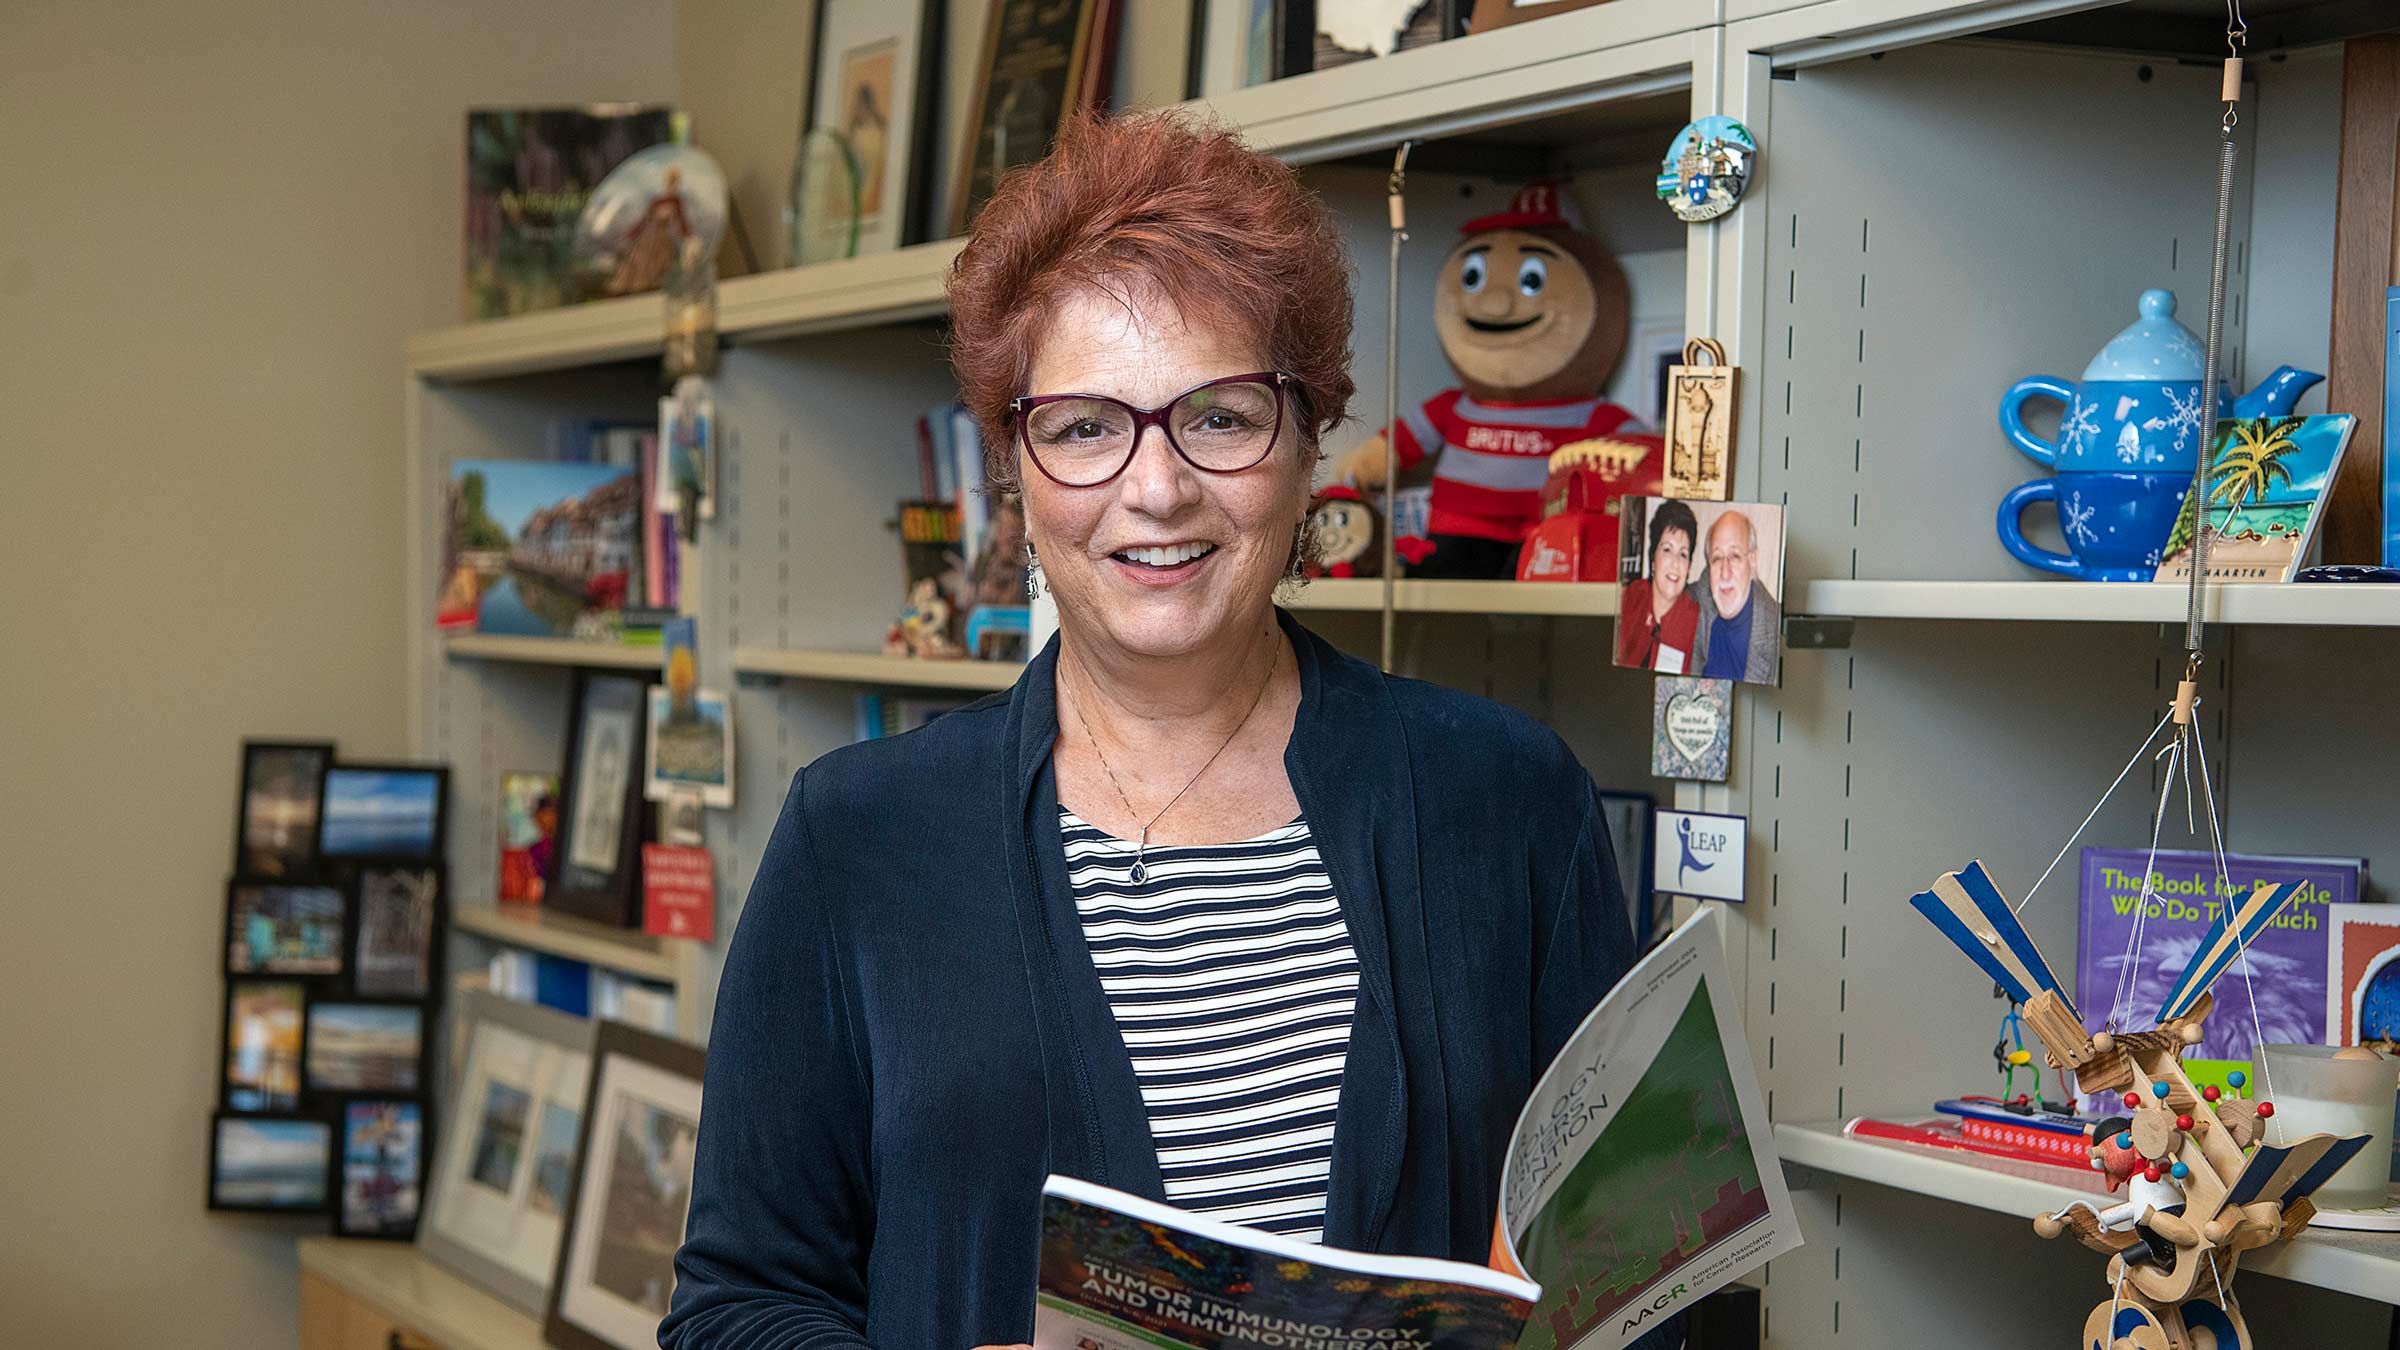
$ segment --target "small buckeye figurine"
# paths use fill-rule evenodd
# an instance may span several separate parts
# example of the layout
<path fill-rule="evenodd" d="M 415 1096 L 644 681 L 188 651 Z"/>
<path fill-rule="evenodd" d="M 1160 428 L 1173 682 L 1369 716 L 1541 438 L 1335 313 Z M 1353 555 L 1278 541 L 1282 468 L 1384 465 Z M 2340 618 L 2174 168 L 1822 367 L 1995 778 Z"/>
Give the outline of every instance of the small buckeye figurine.
<path fill-rule="evenodd" d="M 1442 349 L 1461 381 L 1404 416 L 1392 435 L 1403 469 L 1436 455 L 1429 514 L 1430 553 L 1407 569 L 1421 577 L 1504 578 L 1516 576 L 1518 548 L 1543 515 L 1543 491 L 1552 452 L 1573 443 L 1643 429 L 1632 413 L 1597 394 L 1624 352 L 1629 304 L 1629 286 L 1613 258 L 1563 214 L 1556 186 L 1540 182 L 1520 190 L 1508 210 L 1470 221 L 1440 271 L 1434 323 Z M 1378 435 L 1341 460 L 1335 472 L 1363 489 L 1382 485 L 1387 464 L 1384 439 Z M 1653 492 L 1659 466 L 1655 457 L 1625 481 L 1625 491 Z"/>

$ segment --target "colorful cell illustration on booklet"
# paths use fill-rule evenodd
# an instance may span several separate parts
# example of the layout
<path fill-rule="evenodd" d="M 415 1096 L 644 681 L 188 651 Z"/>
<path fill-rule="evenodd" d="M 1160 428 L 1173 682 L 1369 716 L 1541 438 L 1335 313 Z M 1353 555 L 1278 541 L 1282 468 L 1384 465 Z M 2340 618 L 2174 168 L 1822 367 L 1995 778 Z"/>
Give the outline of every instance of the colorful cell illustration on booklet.
<path fill-rule="evenodd" d="M 1499 578 L 1518 576 L 1520 549 L 1545 515 L 1545 494 L 1561 451 L 1595 440 L 1632 448 L 1630 455 L 1604 455 L 1596 462 L 1608 470 L 1596 497 L 1657 492 L 1662 442 L 1628 410 L 1599 396 L 1625 348 L 1631 291 L 1623 271 L 1593 236 L 1574 225 L 1557 185 L 1537 182 L 1519 192 L 1506 210 L 1469 221 L 1438 275 L 1434 324 L 1443 352 L 1461 382 L 1403 416 L 1390 435 L 1400 469 L 1434 459 L 1427 541 L 1395 550 L 1414 559 L 1406 569 L 1412 577 Z M 1381 487 L 1389 468 L 1385 437 L 1378 434 L 1341 459 L 1335 476 L 1361 489 Z"/>
<path fill-rule="evenodd" d="M 1784 508 L 1758 503 L 1690 502 L 1660 497 L 1626 498 L 1621 507 L 1618 558 L 1620 597 L 1613 664 L 1662 673 L 1772 684 L 1779 678 Z"/>
<path fill-rule="evenodd" d="M 463 460 L 453 464 L 448 490 L 444 531 L 444 579 L 437 603 L 436 625 L 445 630 L 542 637 L 614 638 L 640 561 L 641 481 L 639 470 L 604 464 L 527 461 Z"/>
<path fill-rule="evenodd" d="M 2212 582 L 2279 582 L 2291 580 L 2310 551 L 2329 490 L 2357 420 L 2352 415 L 2237 418 L 2219 423 L 2208 484 L 2207 519 L 2213 534 L 2207 548 L 2206 579 Z M 2190 579 L 2197 514 L 2188 494 L 2167 540 L 2156 578 L 2162 581 Z"/>
<path fill-rule="evenodd" d="M 546 878 L 551 874 L 559 811 L 559 779 L 555 773 L 506 772 L 501 777 L 501 845 L 497 899 L 510 902 L 537 903 L 542 899 Z"/>
<path fill-rule="evenodd" d="M 1517 1346 L 1522 1350 L 1569 1350 L 1634 1298 L 1695 1258 L 1721 1256 L 1727 1239 L 1771 1215 L 1771 1200 L 1748 1141 L 1731 1068 L 1726 1058 L 1708 988 L 1703 982 L 1692 989 L 1683 1011 L 1633 1090 L 1607 1114 L 1602 1136 L 1560 1181 L 1515 1244 L 1516 1255 L 1545 1291 Z"/>
<path fill-rule="evenodd" d="M 1116 1344 L 1217 1349 L 1311 1342 L 1345 1345 L 1497 1347 L 1512 1344 L 1528 1308 L 1524 1301 L 1506 1294 L 1439 1280 L 1361 1273 L 1241 1246 L 1055 1193 L 1044 1196 L 1035 1339 L 1036 1350 L 1073 1350 L 1079 1336 L 1117 1336 Z"/>

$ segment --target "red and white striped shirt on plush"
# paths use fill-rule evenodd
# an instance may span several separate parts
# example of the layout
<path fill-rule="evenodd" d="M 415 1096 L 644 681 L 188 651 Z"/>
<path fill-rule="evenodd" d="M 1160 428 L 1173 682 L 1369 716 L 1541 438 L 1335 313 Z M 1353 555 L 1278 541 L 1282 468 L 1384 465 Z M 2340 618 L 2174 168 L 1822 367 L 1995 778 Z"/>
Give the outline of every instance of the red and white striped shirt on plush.
<path fill-rule="evenodd" d="M 1560 447 L 1581 440 L 1643 429 L 1628 410 L 1602 399 L 1515 404 L 1480 403 L 1451 388 L 1402 417 L 1394 443 L 1402 467 L 1413 466 L 1430 453 L 1441 451 L 1431 490 L 1429 532 L 1520 542 L 1541 516 L 1548 457 Z"/>

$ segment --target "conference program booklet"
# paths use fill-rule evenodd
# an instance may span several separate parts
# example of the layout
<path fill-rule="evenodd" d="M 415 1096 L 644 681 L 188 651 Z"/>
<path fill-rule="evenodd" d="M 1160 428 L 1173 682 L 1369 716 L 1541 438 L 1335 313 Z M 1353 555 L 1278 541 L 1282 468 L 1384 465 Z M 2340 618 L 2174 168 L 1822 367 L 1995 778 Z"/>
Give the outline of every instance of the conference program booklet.
<path fill-rule="evenodd" d="M 1074 1179 L 1053 1176 L 1045 1185 L 1034 1350 L 1617 1350 L 1687 1305 L 1801 1243 L 1726 977 L 1713 913 L 1704 910 L 1646 956 L 1587 1018 L 1537 1084 L 1510 1140 L 1491 1268 L 1448 1261 L 1346 1252 L 1234 1226 Z"/>

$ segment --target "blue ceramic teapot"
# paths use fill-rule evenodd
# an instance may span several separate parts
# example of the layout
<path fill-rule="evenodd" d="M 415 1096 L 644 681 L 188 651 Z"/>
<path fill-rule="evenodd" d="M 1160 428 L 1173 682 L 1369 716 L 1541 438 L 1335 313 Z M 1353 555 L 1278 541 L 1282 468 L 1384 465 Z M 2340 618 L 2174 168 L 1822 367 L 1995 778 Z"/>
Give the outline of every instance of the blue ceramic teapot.
<path fill-rule="evenodd" d="M 2109 341 L 2087 367 L 2079 384 L 2051 376 L 2032 376 L 2013 385 L 1999 404 L 1999 423 L 2013 445 L 2056 475 L 2022 485 L 2002 499 L 1997 525 L 2002 544 L 2019 560 L 2037 568 L 2087 580 L 2150 580 L 2198 463 L 2204 418 L 2200 392 L 2205 357 L 2200 338 L 2175 319 L 2176 297 L 2165 289 L 2149 289 L 2138 297 L 2140 318 Z M 2215 395 L 2220 418 L 2286 415 L 2323 376 L 2283 366 L 2239 399 L 2221 385 Z M 2019 519 L 2024 508 L 2043 500 L 2060 506 L 2061 527 L 2073 556 L 2037 548 L 2024 537 Z M 2022 405 L 2038 396 L 2063 405 L 2056 439 L 2042 439 L 2023 424 Z"/>

